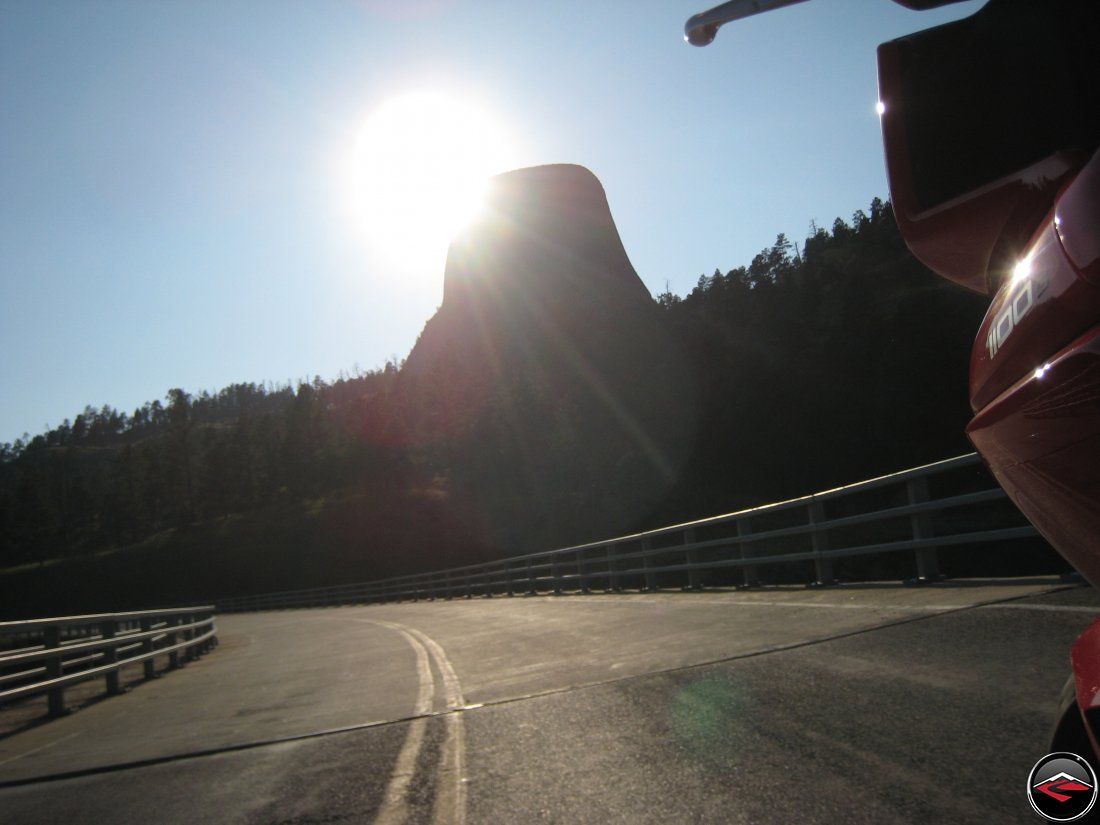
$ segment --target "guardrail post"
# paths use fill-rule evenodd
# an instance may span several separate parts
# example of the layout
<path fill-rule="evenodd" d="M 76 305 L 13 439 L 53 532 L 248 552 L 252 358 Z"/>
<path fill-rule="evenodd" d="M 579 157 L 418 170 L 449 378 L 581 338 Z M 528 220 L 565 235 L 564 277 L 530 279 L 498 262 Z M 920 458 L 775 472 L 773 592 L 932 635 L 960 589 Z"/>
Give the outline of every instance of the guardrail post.
<path fill-rule="evenodd" d="M 750 522 L 748 518 L 739 518 L 736 522 L 739 554 L 742 560 L 753 557 L 751 551 L 747 548 L 745 539 L 751 536 L 752 531 Z M 758 566 L 754 564 L 743 565 L 743 587 L 754 587 L 760 585 Z"/>
<path fill-rule="evenodd" d="M 172 647 L 178 642 L 178 634 L 174 629 L 180 622 L 180 617 L 178 615 L 167 618 L 167 631 L 166 639 L 168 647 Z M 178 650 L 171 650 L 169 654 L 169 669 L 177 669 L 181 666 L 179 652 Z"/>
<path fill-rule="evenodd" d="M 609 576 L 608 575 L 609 582 L 608 586 L 610 591 L 615 592 L 622 592 L 617 562 L 615 558 L 616 544 L 613 542 L 606 545 L 606 553 Z"/>
<path fill-rule="evenodd" d="M 50 717 L 59 717 L 67 714 L 64 702 L 64 687 L 52 687 L 48 692 L 48 713 Z M 46 649 L 60 649 L 60 627 L 56 625 L 50 625 L 44 629 L 44 644 Z M 48 679 L 60 678 L 63 674 L 61 654 L 59 651 L 57 655 L 46 660 L 46 675 Z"/>
<path fill-rule="evenodd" d="M 216 636 L 210 636 L 203 644 L 203 653 L 208 652 L 214 649 L 218 645 L 218 640 Z M 211 629 L 213 629 L 214 612 L 211 612 L 202 618 L 211 620 Z"/>
<path fill-rule="evenodd" d="M 529 555 L 526 564 L 527 583 L 526 590 L 526 595 L 537 595 L 537 590 L 535 583 L 531 559 Z"/>
<path fill-rule="evenodd" d="M 143 661 L 143 675 L 145 680 L 150 680 L 156 677 L 154 658 L 151 656 Z M 152 636 L 148 636 L 142 640 L 141 650 L 143 654 L 151 654 L 154 650 L 154 640 Z M 153 622 L 151 617 L 146 616 L 141 619 L 140 626 L 143 633 L 148 633 L 152 631 Z"/>
<path fill-rule="evenodd" d="M 189 645 L 184 648 L 185 654 L 185 660 L 189 662 L 194 661 L 197 657 L 194 645 Z M 184 632 L 184 637 L 187 641 L 191 641 L 195 638 L 196 632 L 194 628 L 190 628 Z M 194 614 L 185 614 L 185 621 L 189 624 L 194 622 L 195 618 Z"/>
<path fill-rule="evenodd" d="M 105 673 L 106 687 L 108 695 L 117 695 L 121 693 L 118 669 Z M 111 646 L 104 648 L 102 656 L 104 665 L 118 665 L 118 653 L 116 644 Z M 108 620 L 100 623 L 100 632 L 103 639 L 108 640 L 114 639 L 116 635 L 115 620 Z"/>
<path fill-rule="evenodd" d="M 920 547 L 915 550 L 918 581 L 936 580 L 942 577 L 939 566 L 937 547 Z M 929 501 L 928 479 L 925 475 L 907 480 L 907 496 L 910 504 L 920 504 Z M 928 513 L 915 513 L 910 516 L 912 537 L 916 540 L 933 538 L 933 533 L 931 519 Z"/>
<path fill-rule="evenodd" d="M 590 593 L 589 580 L 587 572 L 587 566 L 585 560 L 585 549 L 577 549 L 577 561 L 580 585 L 580 592 L 584 594 Z"/>
<path fill-rule="evenodd" d="M 832 560 L 819 555 L 815 560 L 816 581 L 813 583 L 818 586 L 823 586 L 836 583 L 833 575 Z M 822 503 L 814 497 L 808 506 L 809 524 L 817 526 L 825 521 L 824 508 Z M 815 528 L 811 534 L 813 553 L 820 554 L 828 549 L 828 537 L 824 530 L 820 530 Z"/>
<path fill-rule="evenodd" d="M 703 588 L 701 577 L 701 572 L 698 566 L 698 550 L 693 546 L 696 540 L 696 532 L 694 528 L 689 528 L 684 531 L 683 537 L 685 545 L 688 545 L 685 552 L 686 562 L 689 566 L 688 571 L 688 580 L 687 589 L 693 591 L 701 591 Z"/>
<path fill-rule="evenodd" d="M 651 538 L 647 536 L 642 539 L 643 565 L 645 572 L 644 576 L 645 580 L 644 591 L 651 592 L 657 590 L 656 579 L 655 575 L 651 570 L 653 563 L 649 553 L 652 548 Z"/>
<path fill-rule="evenodd" d="M 553 595 L 562 595 L 562 586 L 560 564 L 558 554 L 551 555 L 551 573 L 553 581 Z"/>

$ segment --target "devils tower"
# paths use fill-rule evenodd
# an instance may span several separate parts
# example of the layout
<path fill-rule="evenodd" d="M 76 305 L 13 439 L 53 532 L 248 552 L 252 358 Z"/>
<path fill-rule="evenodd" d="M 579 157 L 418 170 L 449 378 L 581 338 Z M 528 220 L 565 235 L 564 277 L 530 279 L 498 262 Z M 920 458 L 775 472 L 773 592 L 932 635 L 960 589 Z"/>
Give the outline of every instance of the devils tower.
<path fill-rule="evenodd" d="M 422 403 L 414 406 L 420 437 L 447 443 L 456 485 L 494 511 L 483 513 L 503 550 L 517 550 L 600 538 L 634 527 L 675 483 L 689 444 L 695 418 L 695 392 L 691 374 L 660 310 L 630 263 L 614 223 L 603 188 L 591 171 L 576 165 L 552 165 L 510 171 L 491 180 L 482 216 L 453 241 L 446 262 L 443 304 L 426 325 L 402 372 L 407 385 Z"/>
<path fill-rule="evenodd" d="M 417 374 L 439 362 L 453 359 L 455 347 L 471 346 L 492 360 L 504 354 L 501 349 L 523 345 L 540 350 L 554 346 L 549 338 L 568 349 L 612 337 L 612 327 L 633 321 L 654 308 L 649 293 L 631 265 L 618 234 L 601 184 L 589 170 L 576 165 L 552 165 L 517 170 L 492 178 L 482 216 L 450 245 L 445 271 L 443 303 L 437 315 L 430 320 L 407 360 L 406 369 Z"/>

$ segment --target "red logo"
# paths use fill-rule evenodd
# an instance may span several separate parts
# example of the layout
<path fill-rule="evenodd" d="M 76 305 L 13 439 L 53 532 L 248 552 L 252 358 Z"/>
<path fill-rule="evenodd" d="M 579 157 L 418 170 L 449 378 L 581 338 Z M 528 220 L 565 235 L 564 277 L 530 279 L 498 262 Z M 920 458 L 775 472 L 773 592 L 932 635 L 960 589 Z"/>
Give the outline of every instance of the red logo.
<path fill-rule="evenodd" d="M 1096 774 L 1089 763 L 1079 755 L 1067 752 L 1060 752 L 1047 755 L 1036 764 L 1030 774 L 1027 786 L 1029 800 L 1033 809 L 1048 821 L 1063 823 L 1074 822 L 1084 817 L 1095 805 L 1098 793 Z"/>
<path fill-rule="evenodd" d="M 1073 792 L 1091 792 L 1093 787 L 1066 773 L 1062 772 L 1035 786 L 1036 790 L 1049 796 L 1060 802 L 1067 802 L 1071 800 Z"/>

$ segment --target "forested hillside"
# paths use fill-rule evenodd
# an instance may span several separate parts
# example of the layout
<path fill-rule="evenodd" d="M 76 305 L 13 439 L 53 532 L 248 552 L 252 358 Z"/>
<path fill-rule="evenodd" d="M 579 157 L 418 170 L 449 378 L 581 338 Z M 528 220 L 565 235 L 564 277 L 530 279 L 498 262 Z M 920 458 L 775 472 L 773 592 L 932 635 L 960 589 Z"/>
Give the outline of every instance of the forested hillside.
<path fill-rule="evenodd" d="M 486 387 L 483 364 L 450 361 L 443 372 L 391 364 L 370 373 L 280 387 L 244 384 L 194 396 L 179 388 L 133 412 L 89 408 L 54 430 L 0 447 L 0 598 L 5 614 L 65 607 L 78 610 L 194 599 L 383 576 L 605 537 L 612 533 L 728 511 L 966 452 L 966 374 L 970 345 L 987 301 L 934 277 L 905 250 L 888 203 L 875 199 L 869 209 L 793 244 L 781 235 L 746 266 L 702 277 L 689 295 L 661 294 L 630 328 L 610 327 L 625 344 L 601 370 L 635 357 L 621 381 L 595 382 L 585 362 L 603 357 L 584 348 L 567 351 L 592 386 L 588 396 L 577 395 L 549 369 L 532 370 L 516 352 Z M 463 411 L 455 386 L 481 386 L 475 405 Z M 141 594 L 122 597 L 121 582 L 141 581 Z M 657 461 L 639 443 L 677 452 Z M 562 348 L 548 347 L 539 357 L 544 365 Z"/>
<path fill-rule="evenodd" d="M 859 210 L 849 223 L 837 218 L 830 231 L 814 226 L 802 245 L 793 245 L 782 235 L 747 266 L 701 278 L 695 290 L 684 298 L 665 293 L 657 298 L 700 369 L 703 385 L 701 436 L 674 508 L 678 515 L 723 509 L 728 503 L 769 502 L 972 450 L 962 431 L 970 416 L 967 395 L 969 351 L 988 300 L 936 277 L 910 254 L 899 234 L 890 205 L 876 198 L 867 213 Z"/>

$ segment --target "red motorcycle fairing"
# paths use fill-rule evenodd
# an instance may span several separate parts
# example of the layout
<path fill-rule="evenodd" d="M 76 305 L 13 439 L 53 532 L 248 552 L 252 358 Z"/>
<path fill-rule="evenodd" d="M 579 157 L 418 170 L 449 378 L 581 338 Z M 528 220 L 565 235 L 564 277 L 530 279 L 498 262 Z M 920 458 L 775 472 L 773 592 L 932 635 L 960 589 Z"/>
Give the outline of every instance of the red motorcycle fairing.
<path fill-rule="evenodd" d="M 1054 201 L 1054 207 L 1027 244 L 994 297 L 980 330 L 972 354 L 969 386 L 972 409 L 979 412 L 1018 381 L 1032 375 L 1064 347 L 1100 322 L 1100 289 L 1087 275 L 1100 267 L 1096 260 L 1100 205 L 1100 153 L 1096 154 Z"/>
<path fill-rule="evenodd" d="M 1100 66 L 1094 35 L 1100 28 L 1100 4 L 1089 0 L 992 0 L 972 16 L 884 43 L 878 47 L 880 116 L 891 196 L 900 231 L 916 257 L 940 275 L 981 293 L 994 292 L 1050 209 L 1058 192 L 1074 177 L 1100 143 L 1100 87 L 1095 82 Z"/>
<path fill-rule="evenodd" d="M 1093 725 L 1100 722 L 1100 619 L 1090 625 L 1078 638 L 1072 649 L 1071 658 L 1074 677 L 1076 702 L 1094 754 L 1100 753 L 1100 746 Z"/>
<path fill-rule="evenodd" d="M 1001 286 L 982 324 L 972 354 L 970 387 L 975 416 L 966 431 L 1008 494 L 1048 541 L 1095 586 L 1100 587 L 1100 289 L 1092 281 L 1097 271 L 1096 216 L 1100 211 L 1100 156 L 1099 152 L 1057 199 L 1054 210 L 1031 241 L 1012 276 Z"/>
<path fill-rule="evenodd" d="M 1055 228 L 1068 257 L 1074 266 L 1089 282 L 1100 286 L 1100 204 L 1100 153 L 1097 154 L 1059 199 L 1054 220 Z"/>

